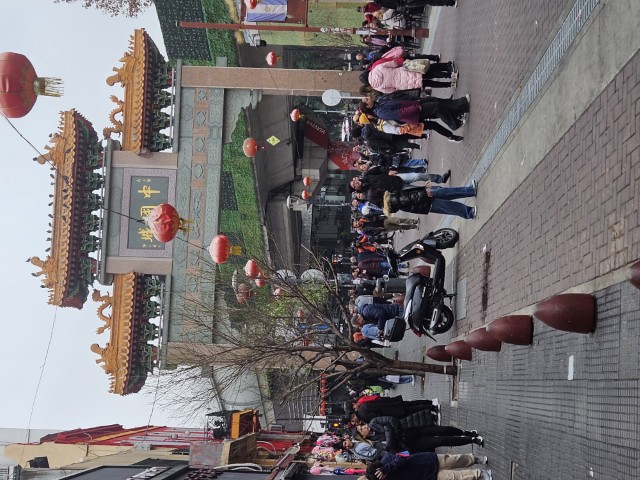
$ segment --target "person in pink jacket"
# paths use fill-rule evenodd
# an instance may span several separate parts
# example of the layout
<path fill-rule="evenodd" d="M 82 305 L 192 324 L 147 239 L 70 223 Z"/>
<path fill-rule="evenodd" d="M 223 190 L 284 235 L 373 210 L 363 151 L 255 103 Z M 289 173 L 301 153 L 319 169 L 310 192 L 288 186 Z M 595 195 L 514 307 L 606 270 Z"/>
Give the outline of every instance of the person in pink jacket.
<path fill-rule="evenodd" d="M 383 93 L 391 93 L 398 90 L 404 90 L 421 89 L 433 82 L 429 79 L 438 78 L 452 78 L 457 76 L 453 62 L 431 63 L 425 73 L 414 72 L 405 70 L 402 66 L 405 60 L 403 57 L 404 50 L 400 47 L 396 47 L 384 54 L 382 58 L 373 64 L 367 77 L 369 85 L 376 90 Z"/>

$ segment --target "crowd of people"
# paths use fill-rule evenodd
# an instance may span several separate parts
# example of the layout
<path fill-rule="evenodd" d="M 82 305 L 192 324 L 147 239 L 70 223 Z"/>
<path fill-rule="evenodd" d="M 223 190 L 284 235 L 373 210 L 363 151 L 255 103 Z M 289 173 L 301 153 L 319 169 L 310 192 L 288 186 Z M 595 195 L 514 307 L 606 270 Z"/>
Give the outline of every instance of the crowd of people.
<path fill-rule="evenodd" d="M 437 399 L 429 400 L 406 401 L 400 396 L 389 397 L 381 396 L 382 388 L 378 386 L 371 386 L 345 403 L 346 414 L 339 429 L 318 438 L 312 453 L 316 460 L 310 472 L 316 474 L 345 474 L 362 475 L 359 480 L 380 480 L 381 476 L 389 475 L 389 478 L 415 479 L 488 480 L 492 479 L 490 470 L 470 467 L 488 464 L 487 456 L 469 454 L 455 455 L 439 455 L 435 453 L 436 448 L 470 445 L 484 447 L 484 438 L 475 430 L 466 430 L 451 426 L 440 426 L 440 406 Z M 355 467 L 349 469 L 326 465 L 333 461 L 342 462 L 351 462 Z M 356 467 L 364 462 L 366 466 Z"/>
<path fill-rule="evenodd" d="M 413 150 L 420 150 L 419 139 L 429 139 L 431 131 L 453 142 L 464 140 L 458 130 L 466 123 L 470 108 L 469 94 L 453 98 L 460 74 L 453 61 L 443 61 L 438 54 L 420 54 L 413 51 L 414 38 L 372 35 L 364 35 L 362 40 L 368 47 L 356 56 L 362 69 L 360 77 L 362 98 L 352 119 L 351 137 L 355 140 L 354 152 L 359 154 L 352 167 L 360 173 L 350 181 L 349 188 L 352 193 L 352 228 L 357 239 L 352 243 L 351 272 L 354 279 L 375 279 L 384 275 L 401 273 L 409 265 L 393 263 L 383 245 L 395 231 L 419 228 L 420 216 L 435 213 L 469 219 L 477 219 L 477 208 L 456 200 L 477 196 L 477 183 L 455 187 L 447 187 L 452 171 L 430 172 L 427 160 L 413 155 Z M 363 461 L 366 466 L 351 473 L 362 475 L 359 480 L 409 479 L 432 480 L 462 480 L 491 479 L 491 470 L 474 466 L 487 464 L 487 457 L 470 454 L 456 455 L 438 455 L 435 448 L 469 445 L 484 446 L 484 439 L 476 430 L 440 425 L 440 406 L 436 400 L 405 401 L 401 396 L 382 396 L 382 387 L 374 385 L 359 394 L 352 390 L 353 399 L 347 402 L 341 430 L 321 437 L 313 451 L 317 461 L 310 473 L 339 474 L 334 468 L 325 465 L 327 461 Z M 388 337 L 385 327 L 388 321 L 402 315 L 402 304 L 392 298 L 374 296 L 366 291 L 353 289 L 350 293 L 351 324 L 354 342 L 373 348 L 384 345 Z M 456 7 L 456 0 L 374 0 L 357 9 L 365 16 L 363 25 L 378 29 L 402 28 L 421 14 L 426 5 Z M 397 383 L 414 382 L 414 377 L 397 377 Z M 432 96 L 434 90 L 446 93 L 440 97 Z"/>

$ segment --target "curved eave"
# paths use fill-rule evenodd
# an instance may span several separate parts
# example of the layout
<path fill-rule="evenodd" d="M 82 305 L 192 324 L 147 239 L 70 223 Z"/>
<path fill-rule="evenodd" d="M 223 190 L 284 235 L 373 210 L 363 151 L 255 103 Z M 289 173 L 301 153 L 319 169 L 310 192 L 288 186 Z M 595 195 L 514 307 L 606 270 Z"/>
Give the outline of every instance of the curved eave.
<path fill-rule="evenodd" d="M 122 395 L 139 392 L 147 379 L 147 371 L 145 366 L 142 362 L 142 349 L 146 344 L 146 340 L 143 334 L 144 324 L 148 322 L 144 317 L 143 302 L 149 298 L 144 293 L 144 282 L 145 276 L 141 274 L 131 273 L 122 275 L 118 274 L 114 275 L 111 336 L 109 343 L 117 351 L 115 372 L 112 376 L 110 392 Z"/>

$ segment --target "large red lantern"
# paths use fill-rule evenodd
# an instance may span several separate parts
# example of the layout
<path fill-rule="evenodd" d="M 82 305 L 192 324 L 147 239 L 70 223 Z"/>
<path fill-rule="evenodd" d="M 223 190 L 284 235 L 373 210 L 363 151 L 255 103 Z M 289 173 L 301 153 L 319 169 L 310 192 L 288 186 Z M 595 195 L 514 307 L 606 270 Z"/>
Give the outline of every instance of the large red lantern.
<path fill-rule="evenodd" d="M 158 205 L 151 211 L 149 215 L 144 218 L 145 222 L 149 227 L 154 237 L 161 242 L 170 242 L 176 235 L 179 230 L 184 233 L 188 232 L 187 221 L 180 217 L 176 209 L 170 204 L 163 203 Z"/>
<path fill-rule="evenodd" d="M 306 201 L 310 199 L 311 195 L 308 190 L 303 190 L 301 195 L 302 199 Z"/>
<path fill-rule="evenodd" d="M 300 110 L 296 108 L 297 109 L 292 110 L 291 114 L 290 112 L 290 117 L 292 121 L 297 122 L 301 117 Z"/>
<path fill-rule="evenodd" d="M 25 116 L 31 110 L 35 103 L 38 95 L 53 96 L 62 96 L 62 84 L 60 79 L 52 78 L 38 77 L 33 66 L 27 57 L 21 54 L 10 52 L 0 53 L 0 113 L 9 118 L 17 118 Z"/>
<path fill-rule="evenodd" d="M 248 157 L 254 157 L 259 150 L 265 148 L 258 145 L 257 141 L 254 138 L 250 137 L 245 139 L 243 143 L 243 153 Z"/>
<path fill-rule="evenodd" d="M 302 181 L 303 185 L 306 187 L 307 187 L 311 186 L 312 182 L 312 181 L 311 177 L 307 176 L 305 176 Z"/>
<path fill-rule="evenodd" d="M 227 261 L 230 255 L 231 251 L 231 243 L 229 238 L 225 235 L 219 233 L 212 241 L 208 249 L 213 261 L 218 264 L 222 264 Z"/>
<path fill-rule="evenodd" d="M 278 56 L 275 52 L 271 51 L 267 54 L 266 59 L 267 63 L 269 66 L 273 66 L 279 61 L 281 57 Z"/>
<path fill-rule="evenodd" d="M 251 259 L 249 260 L 248 260 L 244 268 L 244 270 L 246 274 L 249 278 L 257 278 L 261 272 L 260 268 L 258 264 L 255 260 Z"/>

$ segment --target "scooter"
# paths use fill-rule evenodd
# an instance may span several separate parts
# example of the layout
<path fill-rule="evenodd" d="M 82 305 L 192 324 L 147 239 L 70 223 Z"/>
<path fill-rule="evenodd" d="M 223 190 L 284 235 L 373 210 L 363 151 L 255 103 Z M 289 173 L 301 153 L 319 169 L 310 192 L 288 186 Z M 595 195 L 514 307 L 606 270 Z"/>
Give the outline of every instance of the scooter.
<path fill-rule="evenodd" d="M 458 232 L 449 228 L 438 230 L 430 233 L 421 239 L 407 245 L 397 253 L 398 261 L 407 261 L 419 258 L 423 259 L 432 264 L 434 271 L 433 278 L 424 271 L 415 271 L 406 280 L 383 278 L 376 280 L 376 290 L 381 293 L 405 293 L 403 321 L 393 326 L 393 331 L 398 331 L 404 322 L 418 336 L 426 335 L 430 338 L 435 340 L 432 335 L 444 333 L 452 327 L 455 319 L 452 310 L 445 304 L 445 300 L 453 298 L 456 294 L 448 294 L 444 286 L 445 270 L 445 260 L 440 250 L 455 246 L 459 238 Z"/>

